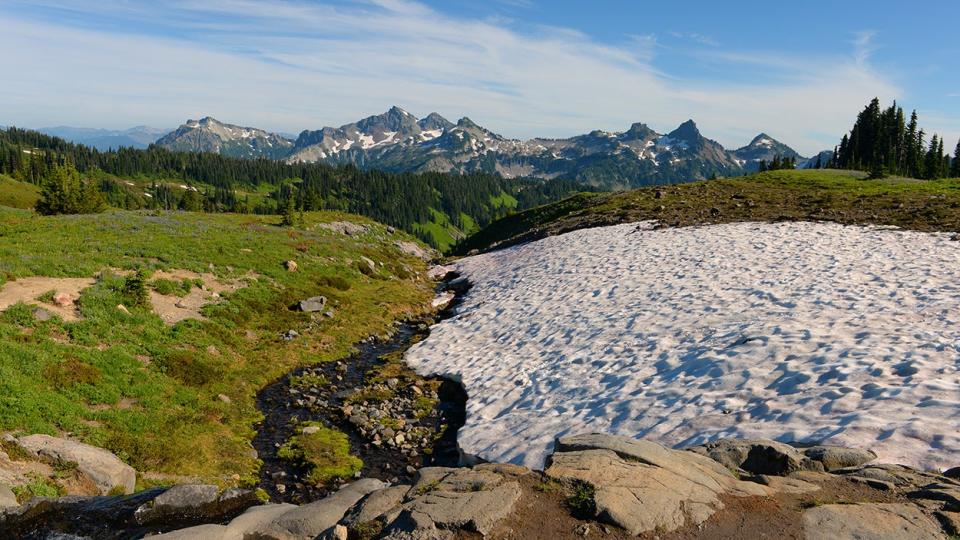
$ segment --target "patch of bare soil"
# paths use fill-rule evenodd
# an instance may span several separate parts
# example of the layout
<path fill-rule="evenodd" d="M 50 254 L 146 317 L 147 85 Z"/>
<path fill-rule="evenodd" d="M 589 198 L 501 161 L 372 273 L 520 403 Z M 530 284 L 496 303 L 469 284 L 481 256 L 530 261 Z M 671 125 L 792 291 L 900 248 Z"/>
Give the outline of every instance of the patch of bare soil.
<path fill-rule="evenodd" d="M 74 321 L 79 319 L 76 302 L 82 291 L 96 282 L 94 278 L 63 278 L 41 277 L 26 277 L 5 283 L 0 290 L 0 312 L 20 302 L 31 305 L 41 307 L 51 313 L 58 315 L 66 321 Z M 36 299 L 51 291 L 55 291 L 54 300 L 47 302 Z"/>
<path fill-rule="evenodd" d="M 193 280 L 200 280 L 203 284 L 202 288 L 193 287 L 186 296 L 164 295 L 160 294 L 155 291 L 149 291 L 149 297 L 153 310 L 166 323 L 171 325 L 187 319 L 203 319 L 201 312 L 205 306 L 219 301 L 222 294 L 236 291 L 246 286 L 245 280 L 221 280 L 211 273 L 200 273 L 184 270 L 175 270 L 168 271 L 158 271 L 154 273 L 152 279 L 165 279 L 174 281 Z"/>

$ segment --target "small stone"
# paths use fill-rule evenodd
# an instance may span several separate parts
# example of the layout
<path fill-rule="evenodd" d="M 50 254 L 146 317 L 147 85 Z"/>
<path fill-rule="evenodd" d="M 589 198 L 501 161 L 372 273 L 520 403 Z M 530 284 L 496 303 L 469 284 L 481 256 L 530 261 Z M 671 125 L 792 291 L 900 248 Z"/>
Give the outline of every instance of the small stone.
<path fill-rule="evenodd" d="M 406 468 L 406 472 L 411 475 L 415 474 L 417 471 L 418 470 L 414 467 L 410 465 L 409 464 Z"/>
<path fill-rule="evenodd" d="M 69 308 L 73 307 L 74 303 L 74 299 L 67 293 L 62 292 L 55 295 L 53 299 L 53 303 L 58 306 L 65 308 Z"/>
<path fill-rule="evenodd" d="M 232 401 L 230 397 L 224 394 L 218 394 L 217 398 L 222 402 L 228 404 L 230 404 Z"/>
<path fill-rule="evenodd" d="M 129 315 L 130 313 L 127 307 L 126 306 L 122 304 L 118 304 L 116 307 L 117 310 L 125 314 Z"/>
<path fill-rule="evenodd" d="M 574 529 L 574 533 L 578 536 L 582 537 L 586 537 L 590 534 L 591 530 L 589 524 L 583 523 L 578 526 Z"/>
<path fill-rule="evenodd" d="M 295 261 L 291 260 L 287 260 L 284 264 L 284 265 L 288 272 L 296 272 L 298 269 L 298 265 Z"/>
<path fill-rule="evenodd" d="M 396 389 L 400 381 L 396 378 L 389 378 L 386 383 L 389 388 L 392 389 Z"/>
<path fill-rule="evenodd" d="M 312 434 L 317 433 L 321 430 L 319 426 L 311 425 L 312 426 L 307 426 L 302 429 L 301 432 L 303 434 Z"/>
<path fill-rule="evenodd" d="M 323 313 L 324 317 L 329 318 L 333 318 L 334 316 L 334 312 L 333 310 L 329 310 Z"/>
<path fill-rule="evenodd" d="M 287 341 L 290 341 L 294 339 L 300 335 L 296 330 L 290 329 L 283 335 L 283 339 Z"/>
<path fill-rule="evenodd" d="M 32 313 L 35 319 L 40 322 L 44 322 L 48 321 L 53 317 L 50 312 L 42 308 L 37 307 L 32 310 Z"/>
<path fill-rule="evenodd" d="M 342 525 L 338 524 L 333 528 L 332 537 L 335 540 L 348 540 L 348 531 L 346 527 Z"/>
<path fill-rule="evenodd" d="M 277 492 L 280 494 L 284 494 L 286 491 L 286 486 L 283 484 L 278 483 L 275 487 Z"/>

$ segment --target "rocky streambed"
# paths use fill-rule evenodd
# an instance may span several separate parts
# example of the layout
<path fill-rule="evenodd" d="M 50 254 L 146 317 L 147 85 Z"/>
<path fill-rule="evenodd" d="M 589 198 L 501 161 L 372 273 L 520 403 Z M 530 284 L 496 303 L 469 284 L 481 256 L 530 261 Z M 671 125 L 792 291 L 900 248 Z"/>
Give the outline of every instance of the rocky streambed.
<path fill-rule="evenodd" d="M 258 394 L 257 403 L 265 417 L 252 443 L 262 462 L 259 485 L 274 502 L 303 503 L 322 498 L 354 478 L 373 478 L 392 483 L 410 482 L 417 469 L 424 466 L 457 466 L 461 459 L 455 436 L 465 420 L 466 393 L 458 382 L 440 378 L 420 378 L 403 363 L 403 354 L 409 346 L 427 337 L 431 324 L 451 316 L 470 284 L 450 274 L 438 287 L 438 299 L 434 305 L 442 309 L 432 317 L 414 321 L 398 322 L 392 335 L 364 340 L 350 357 L 334 362 L 299 368 L 266 387 Z M 281 450 L 306 425 L 331 428 L 347 435 L 351 454 L 362 459 L 363 465 L 353 478 L 336 478 L 319 484 L 309 480 L 312 465 L 283 458 Z"/>

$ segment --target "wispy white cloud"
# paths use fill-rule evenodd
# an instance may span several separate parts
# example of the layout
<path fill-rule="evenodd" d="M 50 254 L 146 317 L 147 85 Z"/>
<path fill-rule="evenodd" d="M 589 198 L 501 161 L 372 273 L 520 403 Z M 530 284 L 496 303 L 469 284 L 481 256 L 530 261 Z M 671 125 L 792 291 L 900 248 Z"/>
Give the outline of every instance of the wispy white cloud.
<path fill-rule="evenodd" d="M 162 5 L 105 1 L 83 5 L 84 14 L 117 18 L 116 6 L 137 32 L 63 26 L 0 12 L 0 49 L 17 53 L 0 56 L 2 72 L 25 74 L 0 84 L 0 121 L 30 125 L 54 123 L 120 126 L 143 123 L 167 126 L 207 113 L 229 121 L 288 131 L 345 123 L 397 104 L 421 115 L 435 110 L 454 119 L 463 114 L 507 136 L 567 136 L 595 129 L 625 129 L 632 121 L 642 121 L 666 131 L 691 116 L 696 119 L 705 133 L 731 147 L 743 144 L 758 131 L 766 131 L 809 154 L 834 143 L 860 107 L 875 94 L 887 100 L 899 94 L 896 86 L 869 65 L 871 37 L 859 39 L 845 55 L 784 58 L 778 55 L 723 51 L 713 47 L 696 52 L 708 61 L 721 62 L 738 76 L 725 80 L 696 80 L 680 77 L 657 65 L 658 44 L 655 35 L 626 39 L 620 46 L 601 43 L 574 29 L 549 27 L 518 28 L 495 21 L 454 18 L 410 0 L 367 0 L 346 4 L 235 0 L 176 0 Z M 159 20 L 174 21 L 174 30 L 150 32 L 141 29 Z"/>

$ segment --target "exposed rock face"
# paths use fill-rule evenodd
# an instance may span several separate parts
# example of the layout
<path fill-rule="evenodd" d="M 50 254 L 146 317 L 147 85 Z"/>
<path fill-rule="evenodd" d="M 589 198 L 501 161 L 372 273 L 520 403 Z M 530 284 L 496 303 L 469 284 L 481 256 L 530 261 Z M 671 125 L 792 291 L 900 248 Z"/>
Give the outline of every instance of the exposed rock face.
<path fill-rule="evenodd" d="M 4 485 L 0 485 L 0 509 L 13 507 L 20 506 L 15 495 L 9 487 Z"/>
<path fill-rule="evenodd" d="M 57 461 L 76 463 L 79 471 L 93 481 L 102 494 L 106 495 L 119 486 L 127 495 L 135 490 L 136 474 L 134 469 L 106 450 L 77 442 L 40 434 L 18 438 L 18 444 L 29 453 Z"/>
<path fill-rule="evenodd" d="M 688 524 L 699 524 L 724 507 L 719 497 L 724 494 L 743 495 L 767 495 L 770 490 L 758 484 L 740 481 L 715 461 L 694 452 L 671 450 L 652 442 L 606 435 L 593 434 L 559 438 L 546 475 L 557 479 L 575 479 L 594 485 L 597 517 L 636 534 L 654 530 L 671 531 Z"/>
<path fill-rule="evenodd" d="M 877 458 L 875 453 L 869 450 L 829 446 L 816 446 L 802 450 L 805 456 L 813 460 L 821 463 L 826 471 L 832 471 L 848 467 L 856 467 L 870 462 Z"/>
<path fill-rule="evenodd" d="M 896 538 L 923 540 L 932 540 L 945 538 L 939 525 L 913 505 L 903 504 L 833 504 L 807 509 L 803 515 L 803 525 L 807 540 L 884 540 Z"/>

